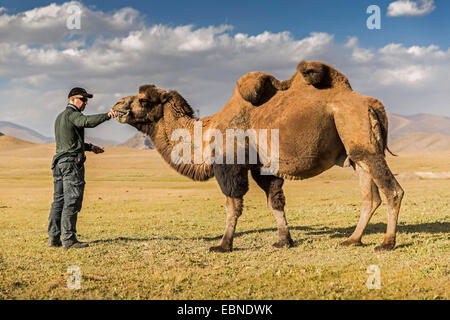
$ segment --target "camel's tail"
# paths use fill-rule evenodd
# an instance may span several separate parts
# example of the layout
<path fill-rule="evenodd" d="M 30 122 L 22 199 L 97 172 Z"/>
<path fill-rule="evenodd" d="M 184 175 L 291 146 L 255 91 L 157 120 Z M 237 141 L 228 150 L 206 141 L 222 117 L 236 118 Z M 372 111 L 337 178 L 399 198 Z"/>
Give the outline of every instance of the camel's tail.
<path fill-rule="evenodd" d="M 398 156 L 392 152 L 388 147 L 387 141 L 388 139 L 388 119 L 383 104 L 376 99 L 371 98 L 369 102 L 369 117 L 371 121 L 372 125 L 372 129 L 380 148 L 384 155 L 386 150 L 393 156 Z"/>

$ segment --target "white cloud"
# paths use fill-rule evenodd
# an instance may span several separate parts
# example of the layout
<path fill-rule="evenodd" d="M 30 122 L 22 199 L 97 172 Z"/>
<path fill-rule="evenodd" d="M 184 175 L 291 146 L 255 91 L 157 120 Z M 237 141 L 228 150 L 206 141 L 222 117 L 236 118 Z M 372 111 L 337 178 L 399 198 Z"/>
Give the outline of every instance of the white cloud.
<path fill-rule="evenodd" d="M 432 12 L 436 8 L 434 4 L 434 0 L 419 0 L 415 1 L 409 0 L 399 0 L 393 2 L 389 4 L 387 11 L 387 15 L 392 17 L 405 16 L 421 16 L 426 15 Z"/>
<path fill-rule="evenodd" d="M 352 50 L 352 54 L 351 55 L 352 61 L 356 62 L 357 63 L 366 63 L 370 61 L 371 61 L 374 56 L 374 53 L 369 49 L 360 48 L 358 45 L 358 41 L 357 37 L 350 37 L 344 47 Z"/>
<path fill-rule="evenodd" d="M 380 78 L 380 83 L 384 85 L 399 84 L 399 83 L 404 84 L 410 84 L 417 83 L 424 80 L 432 74 L 426 69 L 420 66 L 416 66 L 412 66 L 404 67 L 389 69 L 380 70 L 378 73 L 378 77 Z"/>
<path fill-rule="evenodd" d="M 35 44 L 46 44 L 57 43 L 75 37 L 85 37 L 92 34 L 99 35 L 110 35 L 127 34 L 129 31 L 138 29 L 143 26 L 143 18 L 136 9 L 128 8 L 123 8 L 113 13 L 106 13 L 94 10 L 77 1 L 71 1 L 60 5 L 53 3 L 47 6 L 36 8 L 16 14 L 10 15 L 3 12 L 7 10 L 0 10 L 0 40 L 8 42 Z M 71 13 L 67 11 L 69 7 L 74 5 L 79 7 L 81 11 L 81 30 L 68 30 L 66 22 Z"/>

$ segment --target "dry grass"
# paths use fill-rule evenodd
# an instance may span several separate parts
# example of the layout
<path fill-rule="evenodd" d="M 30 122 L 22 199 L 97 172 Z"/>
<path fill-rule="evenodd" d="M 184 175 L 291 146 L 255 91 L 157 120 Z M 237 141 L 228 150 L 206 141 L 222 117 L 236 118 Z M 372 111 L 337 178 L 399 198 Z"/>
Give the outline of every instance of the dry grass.
<path fill-rule="evenodd" d="M 238 225 L 234 251 L 229 254 L 209 253 L 208 248 L 218 242 L 224 229 L 224 198 L 214 180 L 202 183 L 192 182 L 176 173 L 165 164 L 155 152 L 113 147 L 101 155 L 89 155 L 86 167 L 87 182 L 84 206 L 78 221 L 79 239 L 92 243 L 88 249 L 68 250 L 47 247 L 47 219 L 52 197 L 52 180 L 49 165 L 53 152 L 53 145 L 39 146 L 0 151 L 0 299 L 398 299 L 449 299 L 449 211 L 450 181 L 405 180 L 401 182 L 406 192 L 399 220 L 398 247 L 393 252 L 375 253 L 373 249 L 382 240 L 386 225 L 386 206 L 381 206 L 372 220 L 363 239 L 366 246 L 345 248 L 337 244 L 352 232 L 359 216 L 360 197 L 357 179 L 350 169 L 335 168 L 313 179 L 286 183 L 287 215 L 296 247 L 291 249 L 275 249 L 271 245 L 276 239 L 275 221 L 265 202 L 263 193 L 253 182 L 245 200 L 246 207 Z M 428 171 L 450 171 L 448 161 L 450 153 L 434 154 L 404 154 L 397 158 L 388 158 L 394 172 Z M 68 265 L 78 265 L 82 272 L 82 290 L 69 290 L 66 286 Z M 366 286 L 367 266 L 377 264 L 381 271 L 381 290 L 369 290 Z"/>

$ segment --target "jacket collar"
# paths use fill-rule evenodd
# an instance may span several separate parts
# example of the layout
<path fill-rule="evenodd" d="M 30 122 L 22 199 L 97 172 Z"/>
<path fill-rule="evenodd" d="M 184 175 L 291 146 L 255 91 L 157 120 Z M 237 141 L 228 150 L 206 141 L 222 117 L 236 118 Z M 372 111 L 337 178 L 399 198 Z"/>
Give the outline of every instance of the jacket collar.
<path fill-rule="evenodd" d="M 70 103 L 68 103 L 67 107 L 69 107 L 75 110 L 76 111 L 81 112 L 76 106 Z"/>

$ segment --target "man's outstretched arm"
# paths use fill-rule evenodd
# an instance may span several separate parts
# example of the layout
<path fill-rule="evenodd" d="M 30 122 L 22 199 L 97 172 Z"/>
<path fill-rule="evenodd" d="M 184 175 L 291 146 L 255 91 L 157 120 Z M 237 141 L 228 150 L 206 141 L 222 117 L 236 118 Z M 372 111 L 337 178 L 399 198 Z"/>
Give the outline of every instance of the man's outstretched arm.
<path fill-rule="evenodd" d="M 92 115 L 85 115 L 79 112 L 75 112 L 71 114 L 69 118 L 70 120 L 75 126 L 85 128 L 93 128 L 106 121 L 110 119 L 111 118 L 115 118 L 119 116 L 119 112 L 115 111 L 109 111 L 111 112 Z"/>

